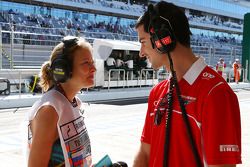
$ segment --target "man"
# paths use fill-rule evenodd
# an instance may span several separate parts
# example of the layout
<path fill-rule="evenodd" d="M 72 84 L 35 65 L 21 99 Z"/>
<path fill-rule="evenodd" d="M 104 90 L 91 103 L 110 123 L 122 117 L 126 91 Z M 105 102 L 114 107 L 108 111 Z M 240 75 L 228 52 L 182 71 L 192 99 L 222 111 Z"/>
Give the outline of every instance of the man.
<path fill-rule="evenodd" d="M 121 69 L 122 69 L 124 65 L 124 61 L 122 59 L 122 54 L 121 51 L 118 55 L 118 57 L 116 59 L 116 68 Z"/>
<path fill-rule="evenodd" d="M 108 72 L 110 71 L 108 70 L 116 69 L 116 62 L 113 54 L 112 54 L 107 58 L 106 62 L 106 66 L 105 66 Z M 111 70 L 110 75 L 110 77 L 113 77 L 113 73 Z"/>
<path fill-rule="evenodd" d="M 217 61 L 216 67 L 216 71 L 222 76 L 223 76 L 224 69 L 226 68 L 226 63 L 225 63 L 223 58 L 220 58 L 218 63 Z"/>
<path fill-rule="evenodd" d="M 235 59 L 235 62 L 233 64 L 234 76 L 236 84 L 238 84 L 240 79 L 241 67 L 241 65 L 239 59 Z"/>
<path fill-rule="evenodd" d="M 107 67 L 110 69 L 115 69 L 116 67 L 116 62 L 113 56 L 114 55 L 112 55 L 108 57 L 106 61 Z"/>
<path fill-rule="evenodd" d="M 127 59 L 124 64 L 125 64 L 125 69 L 126 73 L 127 77 L 126 75 L 127 80 L 129 80 L 129 76 L 130 76 L 130 80 L 133 80 L 133 76 L 134 66 L 133 56 L 131 55 L 127 55 L 127 57 L 126 55 Z"/>
<path fill-rule="evenodd" d="M 198 166 L 219 167 L 234 167 L 241 162 L 241 138 L 240 115 L 239 106 L 237 97 L 222 77 L 215 71 L 208 67 L 205 63 L 203 58 L 195 56 L 190 47 L 190 33 L 188 21 L 183 11 L 173 4 L 161 1 L 154 6 L 149 8 L 138 20 L 136 27 L 141 45 L 140 56 L 148 58 L 152 64 L 152 68 L 156 70 L 163 66 L 171 73 L 173 77 L 159 83 L 151 91 L 148 102 L 148 109 L 143 130 L 141 137 L 141 144 L 134 161 L 134 167 L 161 167 L 165 166 L 174 167 L 194 167 Z"/>

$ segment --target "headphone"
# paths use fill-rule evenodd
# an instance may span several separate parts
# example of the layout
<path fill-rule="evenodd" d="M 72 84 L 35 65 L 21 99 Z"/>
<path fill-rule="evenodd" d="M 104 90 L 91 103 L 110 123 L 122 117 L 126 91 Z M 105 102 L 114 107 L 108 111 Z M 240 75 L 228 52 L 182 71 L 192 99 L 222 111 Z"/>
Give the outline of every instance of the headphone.
<path fill-rule="evenodd" d="M 62 41 L 64 45 L 63 49 L 62 54 L 58 55 L 52 62 L 50 67 L 50 71 L 54 81 L 57 83 L 63 83 L 67 81 L 67 80 L 71 78 L 72 74 L 72 61 L 69 57 L 71 56 L 69 52 L 69 49 L 72 47 L 77 45 L 78 38 L 72 38 L 70 39 L 64 40 Z"/>
<path fill-rule="evenodd" d="M 176 38 L 171 24 L 169 20 L 166 18 L 160 15 L 159 14 L 158 10 L 154 9 L 154 7 L 151 3 L 148 7 L 148 11 L 150 20 L 148 30 L 150 34 L 150 38 L 153 49 L 156 48 L 159 53 L 165 54 L 170 52 L 174 50 L 176 46 Z"/>

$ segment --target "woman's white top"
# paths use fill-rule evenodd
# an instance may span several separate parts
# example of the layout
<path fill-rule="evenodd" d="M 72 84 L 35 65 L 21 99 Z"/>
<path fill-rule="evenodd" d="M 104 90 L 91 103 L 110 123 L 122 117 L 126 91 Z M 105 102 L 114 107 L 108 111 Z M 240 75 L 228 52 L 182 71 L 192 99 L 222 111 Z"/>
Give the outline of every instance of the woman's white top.
<path fill-rule="evenodd" d="M 66 167 L 79 166 L 87 167 L 91 166 L 92 161 L 91 154 L 91 149 L 89 136 L 84 122 L 84 117 L 80 116 L 81 103 L 80 99 L 76 97 L 77 102 L 78 106 L 74 107 L 72 105 L 65 96 L 56 90 L 52 89 L 44 94 L 41 99 L 34 103 L 28 115 L 28 119 L 29 123 L 28 128 L 28 153 L 29 155 L 29 150 L 32 144 L 32 135 L 30 127 L 30 123 L 35 117 L 39 109 L 44 106 L 52 106 L 55 110 L 57 112 L 58 116 L 57 128 L 62 149 Z"/>

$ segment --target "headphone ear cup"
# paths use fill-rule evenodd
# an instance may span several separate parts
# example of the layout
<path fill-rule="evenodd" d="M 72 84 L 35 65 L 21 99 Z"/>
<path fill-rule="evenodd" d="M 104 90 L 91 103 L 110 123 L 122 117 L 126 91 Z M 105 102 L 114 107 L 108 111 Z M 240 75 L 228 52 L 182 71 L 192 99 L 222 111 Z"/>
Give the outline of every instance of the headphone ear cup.
<path fill-rule="evenodd" d="M 155 47 L 158 51 L 159 52 L 163 54 L 170 52 L 174 50 L 176 45 L 176 39 L 174 34 L 172 31 L 171 25 L 170 25 L 169 21 L 167 21 L 163 19 L 165 21 L 164 23 L 160 22 L 160 18 L 162 21 L 162 18 L 161 18 L 157 17 L 159 18 L 155 18 L 151 21 L 151 25 L 149 30 L 151 38 L 151 42 L 154 49 Z"/>
<path fill-rule="evenodd" d="M 173 51 L 175 49 L 176 43 L 174 36 L 173 37 L 169 30 L 165 28 L 162 28 L 159 30 L 156 29 L 154 33 L 151 33 L 151 40 L 152 46 L 154 46 L 159 52 L 163 54 Z"/>
<path fill-rule="evenodd" d="M 67 81 L 67 80 L 71 78 L 71 73 L 70 62 L 65 60 L 61 55 L 60 57 L 55 59 L 52 63 L 51 68 L 51 70 L 54 81 L 61 83 L 63 83 Z"/>
<path fill-rule="evenodd" d="M 163 48 L 160 48 L 160 52 L 161 51 L 165 53 L 170 52 L 174 50 L 176 45 L 176 41 L 175 37 L 173 33 L 172 34 L 169 28 L 168 28 L 163 24 L 162 23 L 160 30 L 155 33 L 159 34 L 157 35 L 160 40 L 161 40 L 161 44 L 163 44 Z"/>

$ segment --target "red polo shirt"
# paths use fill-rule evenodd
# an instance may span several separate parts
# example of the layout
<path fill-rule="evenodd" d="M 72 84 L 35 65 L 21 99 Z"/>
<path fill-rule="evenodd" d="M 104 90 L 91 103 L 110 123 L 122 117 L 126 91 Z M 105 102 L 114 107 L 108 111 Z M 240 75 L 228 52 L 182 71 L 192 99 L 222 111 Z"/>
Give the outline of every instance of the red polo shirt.
<path fill-rule="evenodd" d="M 241 137 L 240 114 L 238 100 L 236 95 L 222 77 L 217 72 L 205 65 L 203 58 L 199 58 L 186 73 L 181 81 L 179 81 L 179 86 L 181 91 L 181 95 L 184 100 L 189 122 L 191 126 L 192 134 L 201 159 L 204 166 L 208 165 L 225 164 L 236 164 L 241 163 Z M 160 100 L 169 90 L 169 81 L 167 80 L 160 83 L 153 88 L 149 96 L 148 109 L 144 127 L 141 138 L 142 142 L 150 144 L 150 152 L 149 167 L 162 167 L 163 165 L 165 136 L 165 117 L 163 117 L 161 124 L 156 126 L 154 123 L 154 119 L 158 104 Z M 168 163 L 170 167 L 195 167 L 196 165 L 194 156 L 191 148 L 190 143 L 180 107 L 176 96 L 176 92 L 174 92 L 173 112 L 171 119 L 170 145 Z"/>

